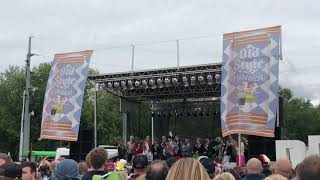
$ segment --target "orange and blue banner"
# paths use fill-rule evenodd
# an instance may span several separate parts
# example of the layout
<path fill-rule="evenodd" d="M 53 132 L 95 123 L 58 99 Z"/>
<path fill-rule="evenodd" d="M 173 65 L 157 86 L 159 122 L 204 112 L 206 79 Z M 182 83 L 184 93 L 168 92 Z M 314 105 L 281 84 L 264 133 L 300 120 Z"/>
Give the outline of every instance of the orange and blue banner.
<path fill-rule="evenodd" d="M 77 141 L 79 129 L 81 112 L 84 92 L 87 78 L 90 59 L 93 52 L 92 50 L 68 53 L 55 54 L 47 84 L 43 109 L 41 129 L 40 139 L 62 140 L 69 141 Z"/>
<path fill-rule="evenodd" d="M 274 131 L 278 107 L 278 86 L 279 62 L 281 55 L 281 26 L 277 26 L 247 31 L 223 34 L 223 57 L 222 66 L 221 89 L 221 123 L 223 136 L 234 134 L 244 134 L 268 137 L 274 137 Z"/>

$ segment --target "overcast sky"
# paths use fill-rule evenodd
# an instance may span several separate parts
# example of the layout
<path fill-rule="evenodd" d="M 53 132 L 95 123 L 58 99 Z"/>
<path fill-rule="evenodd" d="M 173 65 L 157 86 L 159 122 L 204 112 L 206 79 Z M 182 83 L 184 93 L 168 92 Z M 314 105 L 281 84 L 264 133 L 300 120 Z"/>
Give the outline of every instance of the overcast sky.
<path fill-rule="evenodd" d="M 126 71 L 131 70 L 131 49 L 130 44 L 138 44 L 135 48 L 135 64 L 134 69 L 145 69 L 176 66 L 176 44 L 175 39 L 186 39 L 180 41 L 180 65 L 188 65 L 221 62 L 222 48 L 222 34 L 230 32 L 260 28 L 277 25 L 283 25 L 283 54 L 284 60 L 280 62 L 280 85 L 291 88 L 296 96 L 312 99 L 312 103 L 320 103 L 320 57 L 320 13 L 319 9 L 320 5 L 319 1 L 269 0 L 236 0 L 232 1 L 226 0 L 215 1 L 211 0 L 180 1 L 168 0 L 128 0 L 124 1 L 118 0 L 26 0 L 8 0 L 3 2 L 0 7 L 0 71 L 3 71 L 11 65 L 24 65 L 27 48 L 27 36 L 34 35 L 32 51 L 40 56 L 32 57 L 32 66 L 45 62 L 51 62 L 54 53 L 65 52 L 88 49 L 94 49 L 91 66 L 103 73 Z M 158 43 L 150 43 L 150 42 L 173 40 L 173 41 Z"/>

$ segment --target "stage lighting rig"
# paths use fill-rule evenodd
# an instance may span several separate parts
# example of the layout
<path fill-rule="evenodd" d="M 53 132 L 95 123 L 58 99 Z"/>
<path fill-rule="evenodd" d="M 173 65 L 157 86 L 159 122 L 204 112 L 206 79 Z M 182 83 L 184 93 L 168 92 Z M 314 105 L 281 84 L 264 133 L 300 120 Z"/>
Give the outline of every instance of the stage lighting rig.
<path fill-rule="evenodd" d="M 133 82 L 132 80 L 128 80 L 128 82 L 127 82 L 130 90 L 134 89 Z"/>
<path fill-rule="evenodd" d="M 127 82 L 123 80 L 122 82 L 121 80 L 121 85 L 123 90 L 127 90 L 126 83 Z"/>
<path fill-rule="evenodd" d="M 163 88 L 163 80 L 160 78 L 158 78 L 157 81 L 158 86 L 160 89 Z"/>
<path fill-rule="evenodd" d="M 141 84 L 140 81 L 136 80 L 135 82 L 135 86 L 138 88 L 140 85 Z"/>
<path fill-rule="evenodd" d="M 185 76 L 184 77 L 183 75 L 182 80 L 185 88 L 186 87 L 189 85 L 188 82 L 188 78 Z"/>
<path fill-rule="evenodd" d="M 189 98 L 216 97 L 220 96 L 220 87 L 221 79 L 220 75 L 221 71 L 221 64 L 205 64 L 203 65 L 174 67 L 172 68 L 155 69 L 143 71 L 132 71 L 128 72 L 104 74 L 89 76 L 88 79 L 100 84 L 105 84 L 105 90 L 117 96 L 122 97 L 129 98 L 133 100 L 139 98 L 143 98 L 144 100 L 151 99 Z"/>
<path fill-rule="evenodd" d="M 208 85 L 212 85 L 213 83 L 213 76 L 210 74 L 208 74 L 207 77 L 207 81 Z"/>
<path fill-rule="evenodd" d="M 170 85 L 170 78 L 169 77 L 165 77 L 164 82 L 167 87 L 171 86 Z"/>
<path fill-rule="evenodd" d="M 143 79 L 142 82 L 143 87 L 146 89 L 148 88 L 148 83 L 146 79 Z"/>
<path fill-rule="evenodd" d="M 107 84 L 108 88 L 112 88 L 113 86 L 112 82 L 108 82 Z"/>
<path fill-rule="evenodd" d="M 156 89 L 157 87 L 155 83 L 155 80 L 154 79 L 150 79 L 149 82 L 149 86 L 150 84 L 151 89 Z"/>
<path fill-rule="evenodd" d="M 220 74 L 216 74 L 215 76 L 216 82 L 220 82 L 221 78 L 220 80 L 221 77 Z"/>
<path fill-rule="evenodd" d="M 204 84 L 205 83 L 204 79 L 205 78 L 201 75 L 198 76 L 198 82 L 199 80 L 200 84 Z"/>
<path fill-rule="evenodd" d="M 173 77 L 172 79 L 172 83 L 175 85 L 178 85 L 179 84 L 178 79 L 177 77 Z"/>
<path fill-rule="evenodd" d="M 190 80 L 191 82 L 192 87 L 193 86 L 196 85 L 196 77 L 194 76 L 192 76 Z"/>

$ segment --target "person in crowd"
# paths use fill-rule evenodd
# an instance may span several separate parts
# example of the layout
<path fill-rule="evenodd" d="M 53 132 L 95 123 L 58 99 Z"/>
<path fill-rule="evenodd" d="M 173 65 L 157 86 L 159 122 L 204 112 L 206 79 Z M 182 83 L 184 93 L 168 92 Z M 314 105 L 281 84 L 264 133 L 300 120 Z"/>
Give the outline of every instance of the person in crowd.
<path fill-rule="evenodd" d="M 261 161 L 263 169 L 262 172 L 262 174 L 266 177 L 270 176 L 272 173 L 270 163 L 271 162 L 269 158 L 264 154 L 260 154 L 262 155 L 259 155 L 258 159 Z"/>
<path fill-rule="evenodd" d="M 89 154 L 91 153 L 89 153 L 86 155 L 85 162 L 88 170 L 91 170 L 91 166 L 90 159 L 88 158 L 90 158 Z"/>
<path fill-rule="evenodd" d="M 122 142 L 119 142 L 117 147 L 118 153 L 118 157 L 119 161 L 120 159 L 124 159 L 126 154 L 126 148 Z"/>
<path fill-rule="evenodd" d="M 226 146 L 224 152 L 223 161 L 222 161 L 223 163 L 228 162 L 237 162 L 235 161 L 236 159 L 236 153 L 234 143 L 234 141 L 231 135 L 229 135 L 228 137 L 227 135 Z"/>
<path fill-rule="evenodd" d="M 51 177 L 54 173 L 54 172 L 56 165 L 60 162 L 57 158 L 56 160 L 53 160 L 50 164 L 50 168 L 49 166 L 51 173 Z M 61 161 L 62 161 L 62 160 L 61 159 Z"/>
<path fill-rule="evenodd" d="M 160 145 L 160 152 L 161 158 L 162 160 L 166 159 L 166 154 L 165 149 L 167 141 L 167 140 L 166 136 L 162 136 L 161 142 Z"/>
<path fill-rule="evenodd" d="M 226 141 L 227 143 L 231 143 L 234 139 L 233 139 L 232 135 L 228 135 Z"/>
<path fill-rule="evenodd" d="M 245 173 L 245 169 L 244 168 L 240 166 L 237 166 L 234 168 L 226 171 L 229 172 L 230 172 L 230 173 L 234 175 L 235 178 L 237 179 L 237 176 L 238 175 L 239 176 L 240 180 L 241 178 Z M 233 171 L 232 170 L 236 173 L 237 175 L 236 176 L 234 173 L 231 172 Z"/>
<path fill-rule="evenodd" d="M 181 148 L 182 142 L 179 136 L 177 135 L 176 134 L 174 142 L 177 144 L 176 149 L 176 153 L 177 151 L 176 156 L 179 156 L 180 158 L 181 152 Z"/>
<path fill-rule="evenodd" d="M 6 163 L 1 165 L 0 168 L 0 180 L 16 180 L 20 179 L 22 175 L 22 171 L 21 166 L 18 165 L 12 162 L 8 162 Z"/>
<path fill-rule="evenodd" d="M 206 137 L 204 141 L 204 142 L 201 147 L 201 152 L 203 152 L 199 155 L 204 156 L 211 157 L 211 150 L 209 149 L 210 143 L 210 138 L 208 137 Z"/>
<path fill-rule="evenodd" d="M 271 175 L 265 178 L 265 180 L 289 180 L 283 176 L 282 176 L 278 174 L 273 174 L 275 175 Z"/>
<path fill-rule="evenodd" d="M 144 174 L 140 176 L 135 180 L 146 180 L 146 175 Z"/>
<path fill-rule="evenodd" d="M 177 161 L 176 157 L 170 157 L 166 159 L 166 162 L 169 168 L 171 168 L 173 164 Z"/>
<path fill-rule="evenodd" d="M 152 144 L 150 136 L 147 136 L 145 139 L 143 146 L 143 152 L 142 154 L 147 156 L 150 163 L 151 162 L 153 161 L 153 158 L 151 148 Z"/>
<path fill-rule="evenodd" d="M 202 153 L 202 149 L 203 151 L 202 147 L 201 140 L 200 138 L 196 138 L 196 140 L 195 144 L 193 148 L 193 153 L 196 154 L 201 155 Z"/>
<path fill-rule="evenodd" d="M 79 171 L 79 166 L 77 162 L 71 159 L 65 159 L 57 164 L 55 171 L 54 176 L 49 179 L 52 180 L 80 180 L 81 178 Z"/>
<path fill-rule="evenodd" d="M 203 157 L 199 159 L 199 161 L 203 166 L 206 170 L 210 178 L 213 178 L 214 177 L 215 167 L 212 160 L 204 156 Z"/>
<path fill-rule="evenodd" d="M 127 143 L 127 150 L 128 158 L 128 162 L 131 162 L 133 157 L 133 153 L 132 152 L 135 147 L 133 146 L 135 145 L 134 140 L 134 136 L 130 136 L 129 141 Z"/>
<path fill-rule="evenodd" d="M 226 149 L 225 154 L 225 156 L 223 162 L 224 160 L 223 164 L 223 168 L 224 170 L 228 169 L 232 169 L 237 166 L 236 160 L 237 158 L 237 153 L 236 148 L 237 142 L 235 140 L 231 139 L 231 141 L 229 141 L 228 140 Z"/>
<path fill-rule="evenodd" d="M 146 169 L 149 163 L 148 158 L 146 155 L 136 155 L 138 156 L 134 156 L 133 161 L 133 168 L 131 173 L 128 177 L 129 180 L 133 180 L 138 178 L 140 176 L 145 175 L 146 171 Z"/>
<path fill-rule="evenodd" d="M 243 141 L 244 146 L 244 150 L 245 162 L 248 160 L 249 156 L 249 144 L 247 138 L 242 136 L 241 139 L 242 143 Z"/>
<path fill-rule="evenodd" d="M 273 172 L 274 174 L 278 174 L 283 176 L 287 178 L 288 179 L 292 178 L 290 176 L 293 169 L 292 164 L 289 160 L 285 159 L 278 159 L 275 163 L 273 167 Z"/>
<path fill-rule="evenodd" d="M 12 160 L 10 156 L 4 153 L 0 153 L 0 166 L 6 163 L 11 162 L 12 162 Z"/>
<path fill-rule="evenodd" d="M 37 170 L 37 168 L 36 163 L 28 161 L 21 163 L 22 171 L 22 180 L 36 180 Z"/>
<path fill-rule="evenodd" d="M 236 170 L 232 169 L 227 169 L 229 170 L 223 171 L 231 174 L 232 174 L 235 180 L 241 180 L 241 177 Z"/>
<path fill-rule="evenodd" d="M 230 173 L 229 172 L 225 172 L 221 174 L 216 176 L 216 177 L 213 178 L 213 180 L 235 180 L 234 176 Z"/>
<path fill-rule="evenodd" d="M 88 169 L 86 163 L 87 162 L 80 162 L 79 165 L 79 171 L 80 175 L 83 175 L 86 171 L 87 173 Z"/>
<path fill-rule="evenodd" d="M 169 170 L 169 168 L 166 162 L 164 161 L 159 160 L 155 160 L 155 161 L 151 163 L 149 167 L 147 168 L 146 175 L 146 180 L 165 180 Z"/>
<path fill-rule="evenodd" d="M 151 147 L 151 151 L 153 156 L 153 159 L 161 159 L 161 147 L 157 139 L 154 139 L 154 142 Z"/>
<path fill-rule="evenodd" d="M 306 157 L 296 168 L 296 176 L 297 180 L 312 180 L 319 179 L 320 175 L 320 156 L 316 155 L 311 155 L 313 156 Z"/>
<path fill-rule="evenodd" d="M 133 151 L 132 149 L 133 158 L 138 155 L 142 154 L 143 152 L 143 148 L 140 142 L 136 141 L 134 147 Z"/>
<path fill-rule="evenodd" d="M 216 158 L 213 162 L 215 167 L 215 171 L 214 174 L 215 176 L 221 173 L 222 171 L 221 159 Z"/>
<path fill-rule="evenodd" d="M 187 137 L 182 141 L 181 148 L 181 153 L 182 157 L 192 157 L 192 154 L 193 148 L 189 138 Z"/>
<path fill-rule="evenodd" d="M 218 158 L 222 160 L 223 157 L 224 145 L 223 141 L 221 137 L 217 137 L 213 142 L 212 140 L 212 146 L 211 144 L 212 150 L 212 157 L 214 158 Z"/>
<path fill-rule="evenodd" d="M 205 168 L 202 166 L 200 162 L 192 158 L 182 158 L 176 162 L 171 168 L 168 173 L 166 180 L 210 180 L 208 173 L 207 173 Z"/>
<path fill-rule="evenodd" d="M 46 180 L 50 177 L 53 176 L 50 172 L 50 168 L 51 164 L 47 159 L 47 157 L 44 158 L 44 159 L 40 161 L 38 171 L 39 171 L 37 175 L 37 180 Z"/>
<path fill-rule="evenodd" d="M 92 180 L 92 177 L 95 175 L 103 175 L 107 173 L 104 168 L 104 166 L 107 160 L 108 156 L 107 152 L 104 148 L 98 147 L 93 149 L 92 149 L 87 156 L 90 164 L 88 171 L 84 173 L 83 177 L 81 178 L 84 180 Z M 60 164 L 59 162 L 58 166 Z"/>
<path fill-rule="evenodd" d="M 165 153 L 167 158 L 170 157 L 171 157 L 177 154 L 178 152 L 178 146 L 176 142 L 174 141 L 173 141 L 172 137 L 168 137 L 168 140 L 165 147 Z"/>
<path fill-rule="evenodd" d="M 242 180 L 262 180 L 266 177 L 261 173 L 262 171 L 262 165 L 259 159 L 255 158 L 251 158 L 247 163 L 246 168 L 247 173 L 243 176 Z"/>

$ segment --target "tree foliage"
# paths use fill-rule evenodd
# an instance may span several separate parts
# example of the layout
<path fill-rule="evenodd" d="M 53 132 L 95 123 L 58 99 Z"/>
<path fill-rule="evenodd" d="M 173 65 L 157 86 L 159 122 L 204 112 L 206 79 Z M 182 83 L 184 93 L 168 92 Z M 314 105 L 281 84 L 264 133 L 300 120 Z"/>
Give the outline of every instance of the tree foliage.
<path fill-rule="evenodd" d="M 15 156 L 18 154 L 20 133 L 20 127 L 23 99 L 23 93 L 25 86 L 25 69 L 22 67 L 15 66 L 8 69 L 0 74 L 0 152 L 9 152 Z M 59 146 L 63 146 L 67 143 L 65 142 L 46 140 L 39 141 L 41 125 L 42 111 L 44 98 L 48 76 L 50 71 L 50 64 L 45 63 L 37 66 L 32 69 L 31 83 L 35 90 L 30 90 L 30 112 L 34 110 L 34 116 L 31 117 L 30 140 L 33 149 L 38 150 L 54 150 Z M 115 143 L 117 137 L 121 136 L 121 115 L 118 109 L 119 107 L 119 98 L 112 95 L 106 92 L 98 92 L 98 109 L 97 113 L 98 131 L 98 144 L 110 144 Z M 81 129 L 93 128 L 93 86 L 91 82 L 87 81 L 84 98 L 81 119 Z M 99 73 L 91 68 L 88 74 L 94 74 Z"/>
<path fill-rule="evenodd" d="M 302 141 L 307 142 L 307 135 L 320 135 L 320 105 L 315 106 L 308 100 L 301 98 L 293 97 L 293 94 L 290 89 L 280 88 L 280 95 L 282 96 L 284 101 L 283 107 L 283 132 L 286 139 L 297 139 Z"/>
<path fill-rule="evenodd" d="M 20 124 L 21 118 L 23 93 L 25 85 L 25 69 L 22 67 L 15 66 L 9 68 L 0 74 L 0 152 L 9 152 L 15 156 L 18 154 L 20 133 Z M 288 139 L 296 139 L 306 141 L 307 135 L 320 134 L 320 105 L 316 106 L 312 105 L 309 100 L 301 98 L 294 97 L 290 89 L 280 88 L 280 93 L 284 99 L 284 126 L 283 124 L 284 136 Z M 42 111 L 45 91 L 50 69 L 50 64 L 46 63 L 34 67 L 32 71 L 32 86 L 38 89 L 34 91 L 30 90 L 30 111 L 34 110 L 34 115 L 31 119 L 31 128 L 30 141 L 34 150 L 52 150 L 61 145 L 67 145 L 63 142 L 45 140 L 39 141 Z M 119 111 L 120 103 L 120 99 L 106 92 L 97 92 L 97 116 L 98 138 L 98 144 L 114 144 L 121 138 L 122 130 L 122 115 Z M 140 111 L 137 104 L 129 118 L 132 130 L 128 132 L 141 138 L 151 134 L 150 125 L 151 114 L 150 109 L 146 104 L 141 104 Z M 82 112 L 80 129 L 93 128 L 93 100 L 94 94 L 92 82 L 87 81 L 85 91 Z M 89 74 L 97 74 L 98 72 L 89 68 Z"/>

